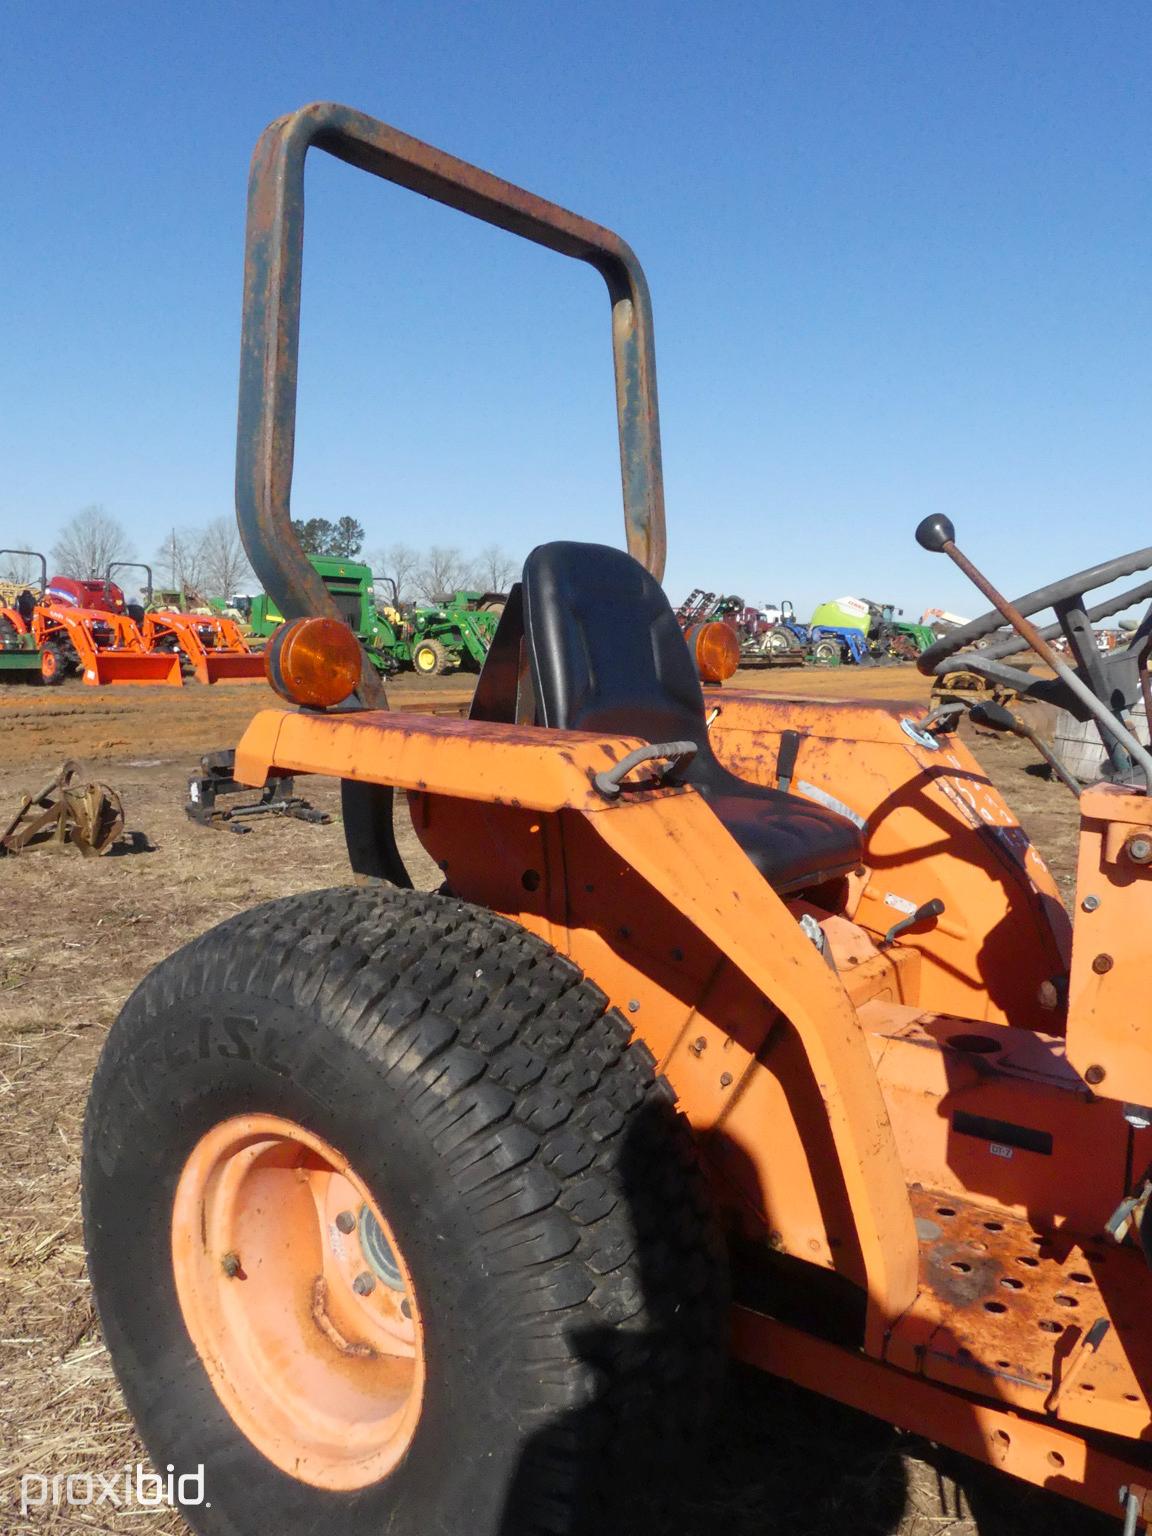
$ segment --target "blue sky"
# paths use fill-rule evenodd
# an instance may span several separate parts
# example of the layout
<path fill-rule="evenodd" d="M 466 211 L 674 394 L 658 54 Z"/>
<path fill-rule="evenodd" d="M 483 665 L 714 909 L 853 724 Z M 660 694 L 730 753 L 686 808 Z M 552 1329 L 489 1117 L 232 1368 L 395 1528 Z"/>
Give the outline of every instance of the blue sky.
<path fill-rule="evenodd" d="M 245 182 L 252 144 L 268 120 L 311 99 L 341 99 L 621 231 L 642 257 L 654 295 L 669 524 L 668 589 L 675 599 L 696 584 L 809 607 L 844 592 L 971 613 L 984 607 L 952 568 L 913 545 L 912 526 L 928 510 L 951 514 L 970 553 L 1016 591 L 1149 541 L 1152 320 L 1149 295 L 1152 16 L 1141 0 L 855 0 L 778 3 L 445 3 L 441 0 L 85 5 L 11 0 L 0 67 L 0 257 L 6 313 L 0 360 L 0 542 L 45 545 L 78 507 L 100 501 L 130 529 L 139 557 L 151 556 L 163 531 L 231 512 Z M 361 518 L 370 546 L 500 543 L 518 555 L 548 536 L 622 542 L 607 301 L 592 271 L 314 155 L 310 176 L 295 512 Z"/>

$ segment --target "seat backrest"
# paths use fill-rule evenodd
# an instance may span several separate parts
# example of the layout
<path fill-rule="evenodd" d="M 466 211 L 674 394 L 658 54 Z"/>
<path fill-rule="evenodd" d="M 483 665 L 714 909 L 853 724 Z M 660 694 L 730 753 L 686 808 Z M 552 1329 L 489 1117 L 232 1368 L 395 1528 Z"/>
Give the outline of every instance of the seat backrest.
<path fill-rule="evenodd" d="M 540 724 L 551 728 L 614 732 L 654 742 L 688 738 L 706 749 L 705 707 L 701 685 L 689 649 L 663 589 L 639 562 L 621 550 L 596 544 L 557 542 L 536 547 L 525 562 L 523 584 L 525 638 Z"/>

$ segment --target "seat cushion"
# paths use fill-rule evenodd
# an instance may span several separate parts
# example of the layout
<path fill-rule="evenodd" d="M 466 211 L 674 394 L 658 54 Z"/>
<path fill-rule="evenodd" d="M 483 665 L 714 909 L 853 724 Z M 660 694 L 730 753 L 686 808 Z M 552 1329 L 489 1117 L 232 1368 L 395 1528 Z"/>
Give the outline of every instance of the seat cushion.
<path fill-rule="evenodd" d="M 762 875 L 780 894 L 802 889 L 845 874 L 860 864 L 863 857 L 862 835 L 854 823 L 836 813 L 797 796 L 759 787 L 754 795 L 702 792 L 710 807 Z"/>

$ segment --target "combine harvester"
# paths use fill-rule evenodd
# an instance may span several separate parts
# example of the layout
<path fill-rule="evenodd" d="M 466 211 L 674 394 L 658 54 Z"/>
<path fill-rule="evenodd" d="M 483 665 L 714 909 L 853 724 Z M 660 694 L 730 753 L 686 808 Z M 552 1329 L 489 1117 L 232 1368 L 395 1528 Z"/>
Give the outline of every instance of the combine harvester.
<path fill-rule="evenodd" d="M 207 611 L 186 611 L 174 606 L 155 607 L 151 566 L 136 562 L 114 562 L 108 567 L 105 585 L 117 590 L 111 580 L 111 571 L 130 567 L 146 572 L 145 605 L 140 626 L 144 645 L 148 651 L 178 658 L 181 671 L 195 676 L 200 683 L 208 686 L 220 683 L 258 683 L 264 680 L 263 657 L 250 647 L 237 623 L 228 616 Z"/>
<path fill-rule="evenodd" d="M 81 580 L 60 575 L 47 582 L 45 557 L 37 553 L 32 556 L 41 562 L 41 598 L 31 614 L 31 632 L 41 653 L 41 676 L 51 684 L 75 672 L 90 686 L 125 684 L 181 686 L 182 678 L 178 656 L 149 650 L 118 586 L 106 580 Z"/>

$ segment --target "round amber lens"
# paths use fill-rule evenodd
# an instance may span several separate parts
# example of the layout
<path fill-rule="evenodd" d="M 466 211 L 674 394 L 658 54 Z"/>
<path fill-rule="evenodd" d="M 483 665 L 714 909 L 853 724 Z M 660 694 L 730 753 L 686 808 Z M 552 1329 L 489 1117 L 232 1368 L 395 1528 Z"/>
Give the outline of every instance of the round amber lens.
<path fill-rule="evenodd" d="M 357 638 L 346 624 L 330 618 L 303 618 L 284 624 L 273 637 L 266 652 L 266 671 L 269 682 L 276 692 L 293 703 L 313 707 L 329 707 L 341 702 L 354 692 L 360 680 L 361 649 Z"/>
<path fill-rule="evenodd" d="M 725 622 L 713 621 L 693 627 L 687 636 L 700 679 L 706 683 L 721 683 L 734 674 L 738 667 L 740 658 L 740 642 L 733 628 Z"/>

